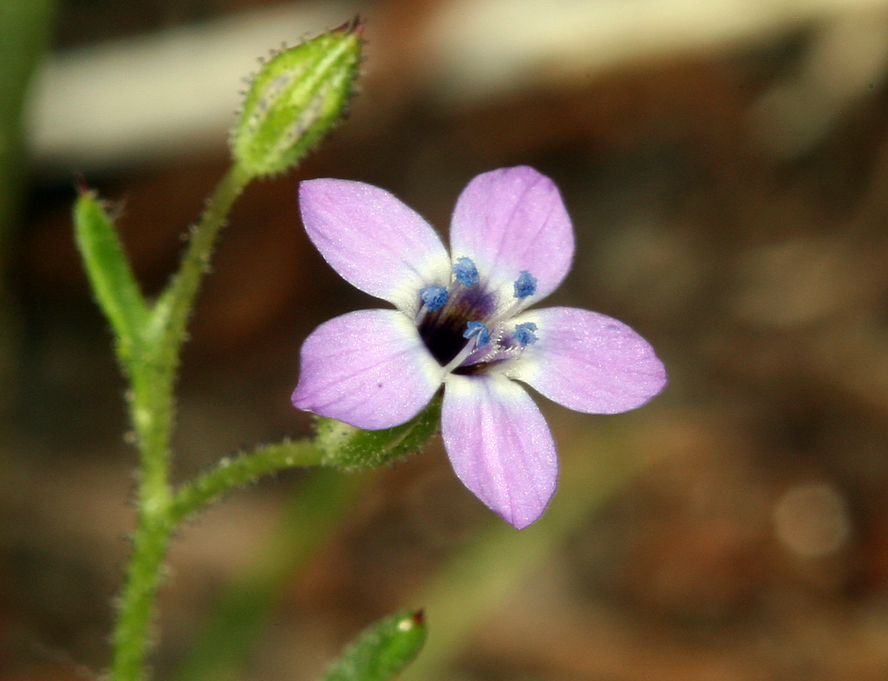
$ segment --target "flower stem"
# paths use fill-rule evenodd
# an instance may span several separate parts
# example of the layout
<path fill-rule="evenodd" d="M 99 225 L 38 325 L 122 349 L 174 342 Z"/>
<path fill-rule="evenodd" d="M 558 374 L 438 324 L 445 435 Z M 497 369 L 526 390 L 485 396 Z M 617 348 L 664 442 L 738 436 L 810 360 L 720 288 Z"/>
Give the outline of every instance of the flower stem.
<path fill-rule="evenodd" d="M 251 176 L 235 162 L 222 179 L 209 199 L 198 223 L 192 228 L 188 246 L 178 272 L 158 300 L 154 308 L 154 315 L 148 331 L 150 336 L 159 340 L 161 355 L 158 359 L 174 373 L 178 365 L 181 346 L 185 339 L 185 331 L 202 276 L 208 271 L 210 259 L 218 232 L 225 224 L 232 205 L 251 180 Z"/>
<path fill-rule="evenodd" d="M 126 586 L 122 596 L 118 618 L 113 638 L 114 656 L 110 677 L 116 681 L 137 681 L 144 677 L 144 664 L 149 636 L 149 629 L 154 607 L 154 598 L 161 578 L 162 566 L 166 555 L 171 526 L 161 518 L 153 517 L 143 509 L 139 517 L 139 524 L 133 543 L 133 550 L 126 576 Z"/>
<path fill-rule="evenodd" d="M 185 329 L 202 277 L 206 270 L 215 240 L 235 200 L 251 179 L 235 164 L 219 183 L 200 220 L 193 230 L 179 270 L 153 308 L 140 334 L 139 352 L 121 356 L 131 379 L 130 411 L 137 438 L 140 462 L 140 475 L 138 485 L 138 520 L 133 542 L 133 549 L 120 602 L 119 614 L 113 637 L 114 648 L 111 675 L 113 681 L 140 681 L 143 677 L 155 597 L 160 581 L 170 535 L 180 517 L 173 512 L 173 492 L 169 479 L 170 443 L 175 411 L 174 386 Z M 193 501 L 188 510 L 196 509 L 198 501 Z M 204 493 L 204 502 L 213 495 Z"/>
<path fill-rule="evenodd" d="M 226 492 L 252 482 L 267 474 L 288 468 L 318 466 L 321 462 L 323 451 L 309 441 L 303 440 L 296 442 L 287 441 L 262 447 L 248 454 L 242 454 L 233 459 L 224 459 L 213 469 L 196 480 L 182 487 L 175 496 L 170 511 L 170 519 L 175 526 L 183 521 L 192 513 L 203 508 Z"/>

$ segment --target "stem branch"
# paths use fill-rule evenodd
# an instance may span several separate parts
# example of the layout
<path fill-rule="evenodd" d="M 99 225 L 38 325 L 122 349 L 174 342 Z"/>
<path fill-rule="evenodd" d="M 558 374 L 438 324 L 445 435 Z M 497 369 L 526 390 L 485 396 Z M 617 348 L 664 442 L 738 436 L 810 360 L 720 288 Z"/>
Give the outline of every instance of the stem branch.
<path fill-rule="evenodd" d="M 182 487 L 175 496 L 170 511 L 171 522 L 176 525 L 183 521 L 192 513 L 203 508 L 226 492 L 257 480 L 264 475 L 292 467 L 307 467 L 320 465 L 323 452 L 308 440 L 294 442 L 284 442 L 262 447 L 249 454 L 242 454 L 233 459 L 223 459 L 217 466 L 194 481 Z"/>
<path fill-rule="evenodd" d="M 120 602 L 120 610 L 113 637 L 114 647 L 111 676 L 114 681 L 140 681 L 145 675 L 144 668 L 156 595 L 171 533 L 182 516 L 173 513 L 173 492 L 169 479 L 170 443 L 175 411 L 174 386 L 185 329 L 203 275 L 206 271 L 215 240 L 235 200 L 251 180 L 235 163 L 217 186 L 198 224 L 194 227 L 179 270 L 157 302 L 145 323 L 138 352 L 124 359 L 128 367 L 132 384 L 130 404 L 131 419 L 136 432 L 140 461 L 138 496 L 139 517 L 133 543 L 133 549 Z M 189 509 L 197 508 L 196 500 Z"/>
<path fill-rule="evenodd" d="M 183 257 L 179 270 L 155 305 L 153 322 L 149 331 L 150 336 L 158 339 L 161 350 L 159 359 L 174 373 L 178 365 L 181 346 L 185 339 L 185 331 L 203 275 L 207 272 L 214 245 L 219 231 L 225 224 L 232 205 L 252 179 L 236 162 L 220 181 L 209 199 L 198 223 L 192 228 L 188 247 Z"/>

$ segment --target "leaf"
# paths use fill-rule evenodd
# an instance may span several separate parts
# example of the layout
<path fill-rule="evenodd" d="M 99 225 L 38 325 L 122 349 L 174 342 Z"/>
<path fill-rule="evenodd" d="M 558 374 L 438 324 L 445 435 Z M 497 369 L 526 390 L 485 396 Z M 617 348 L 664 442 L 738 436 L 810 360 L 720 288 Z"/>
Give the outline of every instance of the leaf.
<path fill-rule="evenodd" d="M 127 365 L 132 356 L 134 348 L 140 341 L 148 316 L 148 310 L 112 221 L 92 191 L 82 190 L 74 206 L 74 222 L 76 242 L 82 256 L 89 279 L 99 304 L 110 323 L 116 337 L 118 353 L 123 363 Z"/>
<path fill-rule="evenodd" d="M 322 681 L 386 681 L 400 672 L 418 653 L 426 639 L 427 629 L 422 611 L 411 612 L 405 611 L 380 620 L 363 631 L 332 666 Z"/>

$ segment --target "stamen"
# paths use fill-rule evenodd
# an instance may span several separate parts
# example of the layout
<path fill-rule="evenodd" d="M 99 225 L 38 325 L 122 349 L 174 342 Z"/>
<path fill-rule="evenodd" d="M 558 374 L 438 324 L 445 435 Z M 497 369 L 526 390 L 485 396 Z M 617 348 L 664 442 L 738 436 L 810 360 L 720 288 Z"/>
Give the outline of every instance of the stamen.
<path fill-rule="evenodd" d="M 491 328 L 495 327 L 501 322 L 507 320 L 528 304 L 526 299 L 535 293 L 537 285 L 537 279 L 531 275 L 527 270 L 523 270 L 514 284 L 514 296 L 508 304 L 499 309 L 493 317 L 488 319 L 488 323 Z"/>
<path fill-rule="evenodd" d="M 467 257 L 460 257 L 452 267 L 455 278 L 464 286 L 469 287 L 476 285 L 479 280 L 478 270 L 472 260 Z"/>
<path fill-rule="evenodd" d="M 419 293 L 422 300 L 428 310 L 433 311 L 442 307 L 447 303 L 449 296 L 447 290 L 441 286 L 433 285 L 421 289 Z"/>
<path fill-rule="evenodd" d="M 470 321 L 467 325 L 466 331 L 462 334 L 464 338 L 470 339 L 458 354 L 443 368 L 444 374 L 449 373 L 461 366 L 464 361 L 474 352 L 479 348 L 485 346 L 490 343 L 490 333 L 486 325 L 480 322 Z M 475 338 L 474 343 L 471 339 Z"/>
<path fill-rule="evenodd" d="M 475 321 L 469 321 L 467 324 L 467 328 L 463 335 L 464 338 L 469 339 L 477 337 L 475 348 L 479 348 L 484 347 L 490 343 L 490 333 L 487 327 L 484 323 Z"/>
<path fill-rule="evenodd" d="M 526 270 L 520 272 L 518 279 L 514 283 L 514 297 L 521 299 L 525 298 L 534 294 L 536 290 L 537 280 Z"/>
<path fill-rule="evenodd" d="M 537 330 L 537 325 L 532 322 L 524 322 L 526 323 L 517 324 L 512 335 L 515 340 L 523 347 L 533 344 L 538 340 L 534 332 Z"/>
<path fill-rule="evenodd" d="M 459 367 L 475 350 L 475 343 L 469 341 L 462 350 L 443 368 L 443 372 L 447 374 Z"/>

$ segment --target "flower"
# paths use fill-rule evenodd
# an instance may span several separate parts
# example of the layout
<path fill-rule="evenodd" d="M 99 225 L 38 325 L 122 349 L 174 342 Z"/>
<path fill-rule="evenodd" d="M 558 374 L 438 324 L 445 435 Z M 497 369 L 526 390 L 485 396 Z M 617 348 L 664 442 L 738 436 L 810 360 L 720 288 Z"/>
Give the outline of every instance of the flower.
<path fill-rule="evenodd" d="M 441 426 L 446 452 L 458 477 L 481 501 L 519 530 L 538 520 L 555 491 L 559 467 L 552 435 L 539 409 L 518 380 L 559 404 L 584 413 L 614 414 L 638 407 L 658 393 L 666 383 L 665 369 L 649 344 L 629 327 L 605 315 L 569 307 L 526 309 L 556 289 L 568 272 L 574 252 L 573 228 L 555 183 L 528 166 L 497 169 L 475 177 L 460 194 L 452 217 L 449 254 L 431 225 L 387 191 L 362 182 L 320 178 L 301 183 L 299 193 L 301 213 L 307 233 L 326 261 L 345 279 L 364 292 L 392 303 L 396 309 L 362 310 L 339 316 L 319 326 L 304 342 L 301 352 L 301 375 L 291 401 L 298 408 L 369 430 L 392 428 L 416 416 L 444 384 Z"/>

